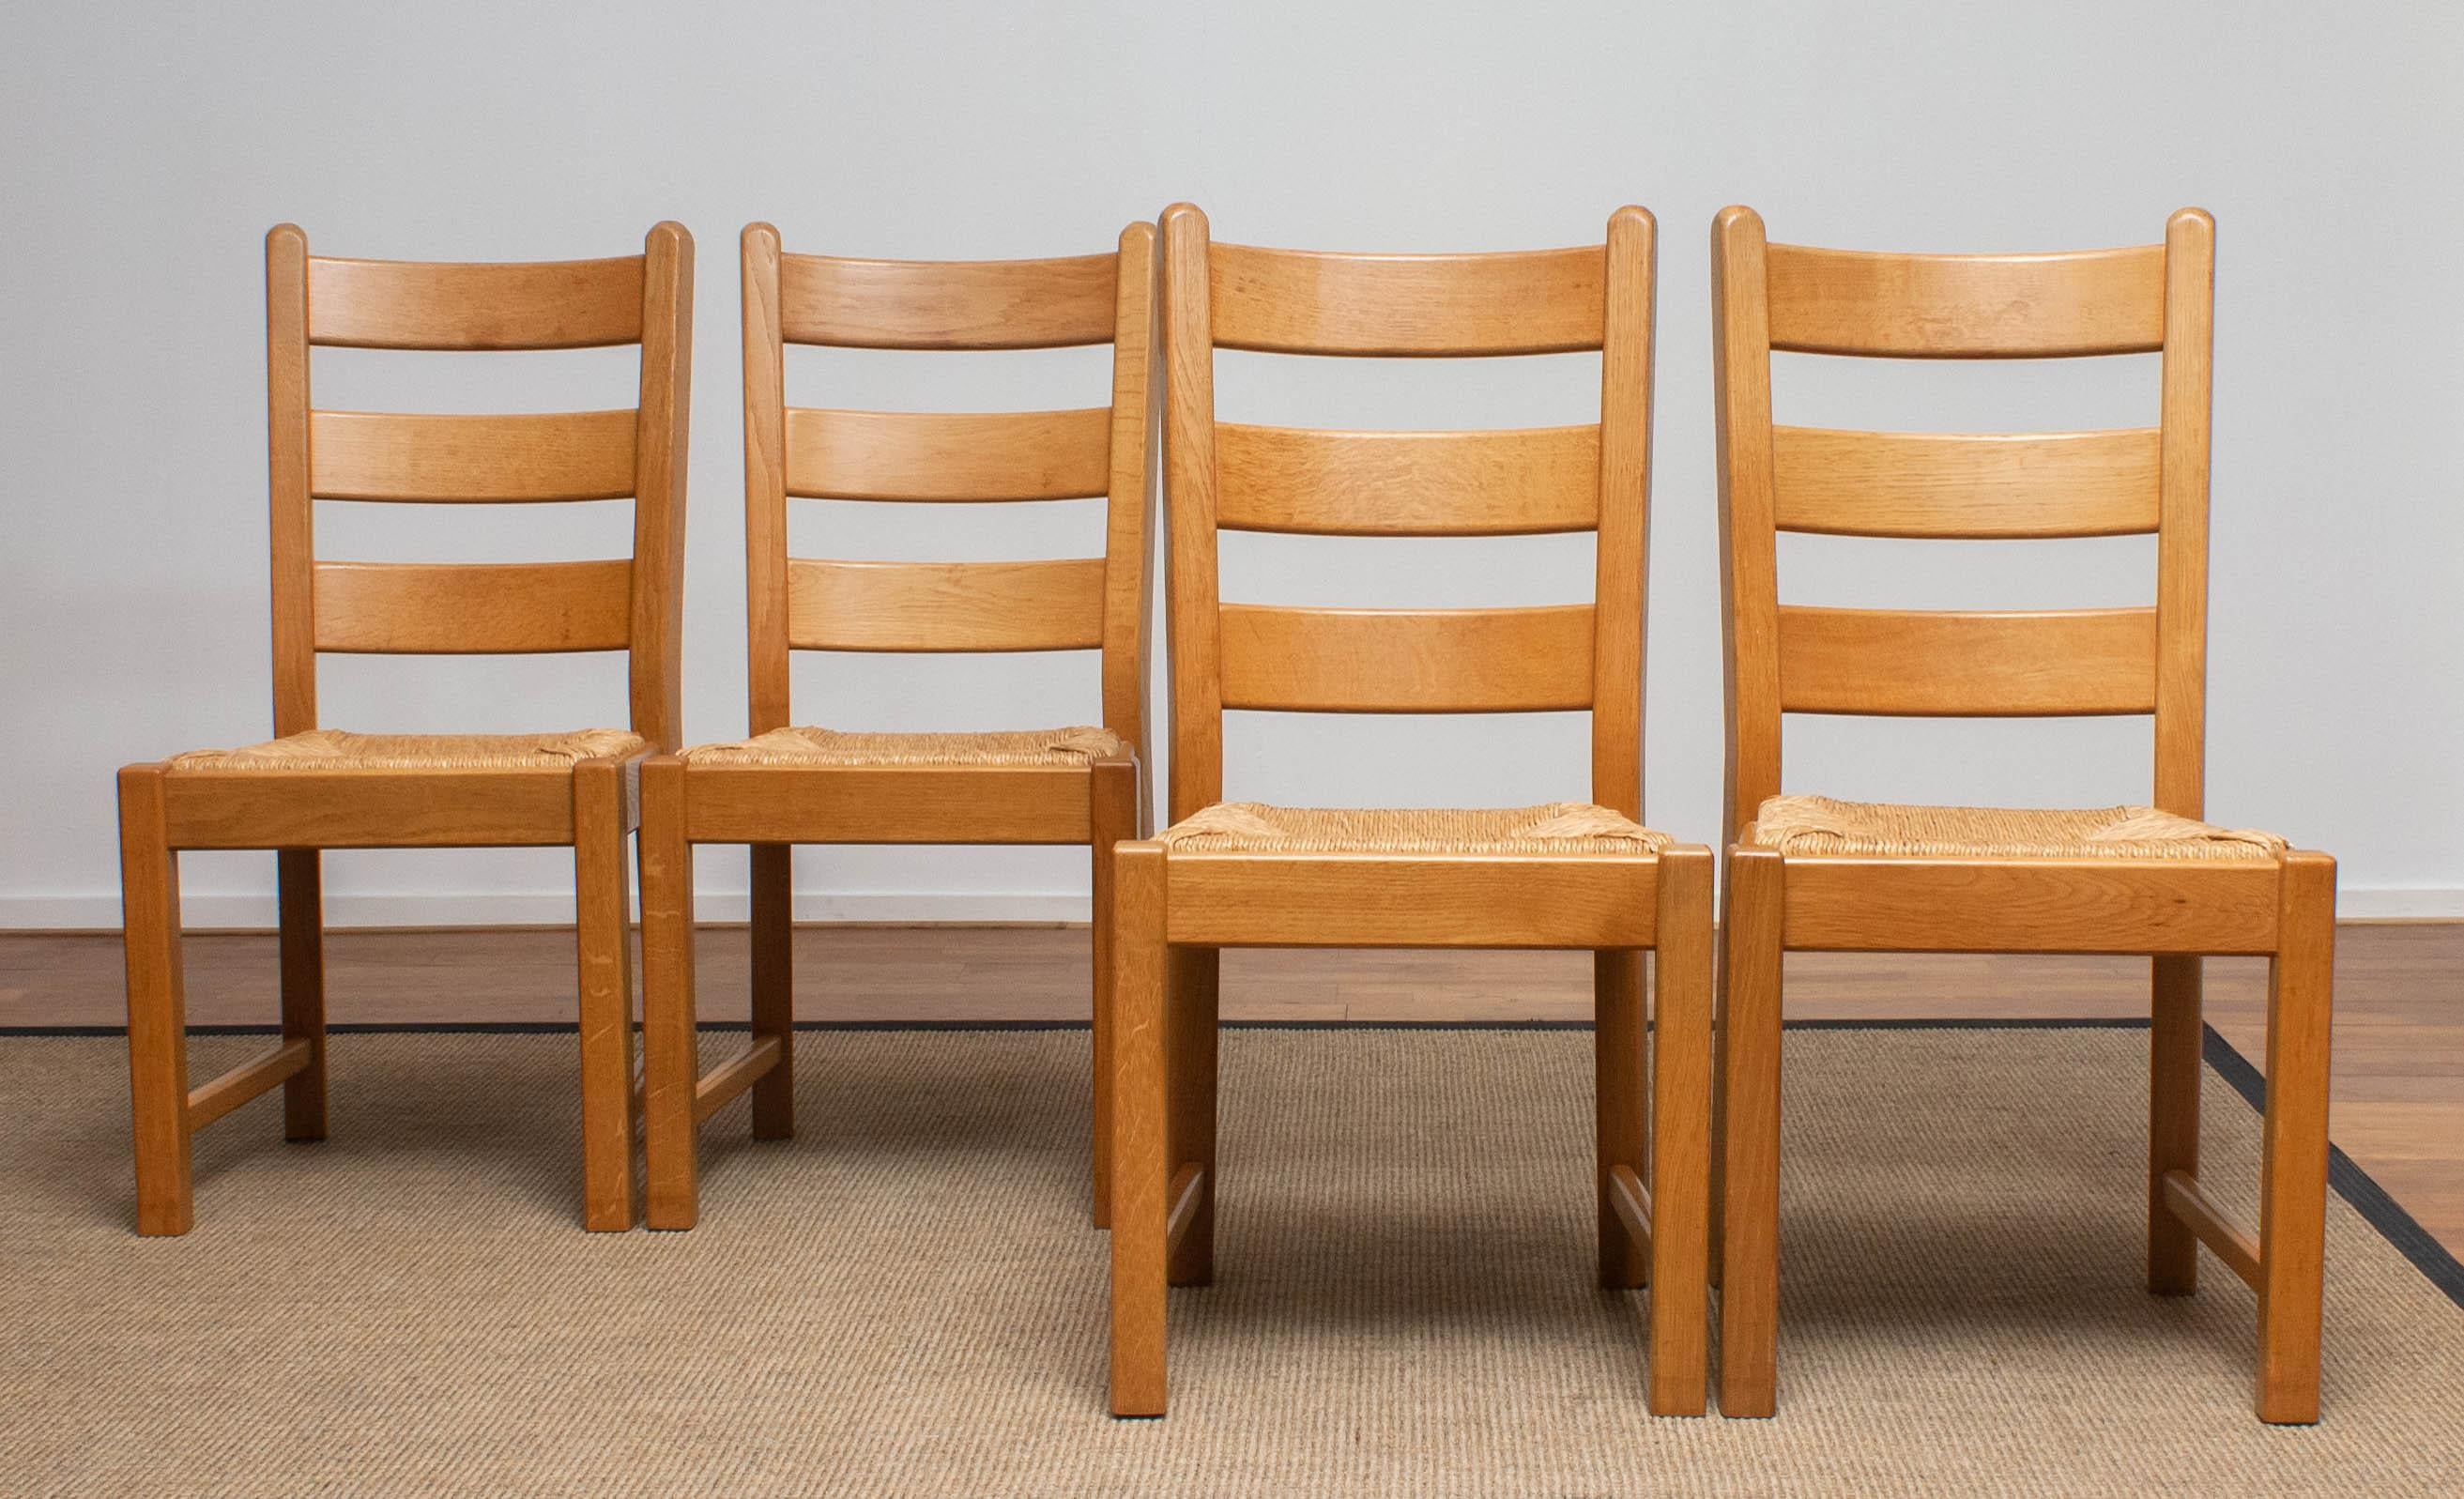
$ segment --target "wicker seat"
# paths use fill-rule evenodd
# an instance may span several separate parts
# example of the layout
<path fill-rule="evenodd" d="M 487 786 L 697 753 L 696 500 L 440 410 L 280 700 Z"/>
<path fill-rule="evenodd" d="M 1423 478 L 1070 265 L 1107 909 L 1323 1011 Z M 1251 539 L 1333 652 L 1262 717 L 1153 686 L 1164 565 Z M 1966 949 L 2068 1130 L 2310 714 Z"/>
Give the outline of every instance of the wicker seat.
<path fill-rule="evenodd" d="M 1564 803 L 1506 809 L 1329 809 L 1283 807 L 1251 803 L 1220 803 L 1205 807 L 1156 835 L 1177 855 L 1214 853 L 1566 855 L 1650 854 L 1669 847 L 1671 840 L 1609 809 L 1587 804 Z"/>
<path fill-rule="evenodd" d="M 195 751 L 174 757 L 165 763 L 170 773 L 245 771 L 353 771 L 386 772 L 546 770 L 566 771 L 584 760 L 629 757 L 646 753 L 652 747 L 644 737 L 625 730 L 594 729 L 571 733 L 529 735 L 473 735 L 360 734 L 332 729 L 319 729 L 237 748 Z"/>
<path fill-rule="evenodd" d="M 1129 753 L 1121 737 L 1101 727 L 1076 726 L 1042 731 L 905 733 L 838 731 L 814 727 L 781 727 L 747 740 L 700 746 L 683 751 L 682 758 L 695 763 L 784 766 L 969 766 L 1039 765 L 1080 766 Z"/>
<path fill-rule="evenodd" d="M 2223 828 L 2144 805 L 2085 809 L 2007 809 L 1846 802 L 1819 796 L 1785 795 L 1766 799 L 1740 842 L 1795 856 L 2089 858 L 2184 860 L 2274 859 L 2285 849 L 2285 840 L 2262 831 Z"/>

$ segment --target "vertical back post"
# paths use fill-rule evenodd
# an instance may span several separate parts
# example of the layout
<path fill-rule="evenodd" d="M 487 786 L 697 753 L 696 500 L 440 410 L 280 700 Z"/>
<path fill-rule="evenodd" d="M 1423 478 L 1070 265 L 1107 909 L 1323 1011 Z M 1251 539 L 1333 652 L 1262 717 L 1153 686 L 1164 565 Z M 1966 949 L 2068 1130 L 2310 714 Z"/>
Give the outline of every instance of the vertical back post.
<path fill-rule="evenodd" d="M 2155 720 L 2154 804 L 2162 809 L 2191 818 L 2203 817 L 2207 583 L 2214 228 L 2212 218 L 2200 209 L 2183 209 L 2168 219 L 2165 254 L 2165 342 L 2163 353 L 2157 606 L 2158 654 Z"/>
<path fill-rule="evenodd" d="M 1780 792 L 1781 730 L 1766 238 L 1762 219 L 1750 209 L 1731 206 L 1716 216 L 1711 239 L 1720 537 L 1723 555 L 1724 658 L 1727 680 L 1723 843 L 1732 843 L 1753 819 L 1762 801 Z"/>
<path fill-rule="evenodd" d="M 1169 478 L 1167 601 L 1169 609 L 1173 733 L 1169 818 L 1176 823 L 1221 798 L 1222 778 L 1220 597 L 1218 579 L 1215 421 L 1209 229 L 1204 213 L 1183 202 L 1163 214 L 1164 343 L 1167 395 L 1164 445 Z"/>
<path fill-rule="evenodd" d="M 774 226 L 758 223 L 746 226 L 741 237 L 742 352 L 743 364 L 746 579 L 748 606 L 748 731 L 755 736 L 788 725 L 790 719 L 783 375 L 783 349 L 780 310 L 780 238 Z"/>
<path fill-rule="evenodd" d="M 1612 215 L 1607 228 L 1599 452 L 1599 500 L 1595 551 L 1595 628 L 1592 718 L 1592 800 L 1596 804 L 1639 820 L 1642 811 L 1641 746 L 1649 498 L 1649 454 L 1655 290 L 1656 224 L 1646 209 L 1626 206 Z"/>
<path fill-rule="evenodd" d="M 681 744 L 682 606 L 691 377 L 693 250 L 690 234 L 672 220 L 655 225 L 645 240 L 631 587 L 629 666 L 632 727 L 663 751 Z"/>
<path fill-rule="evenodd" d="M 274 727 L 275 738 L 310 731 L 318 725 L 315 640 L 313 508 L 309 491 L 309 421 L 308 257 L 303 231 L 287 223 L 269 231 L 266 242 L 268 403 Z"/>
<path fill-rule="evenodd" d="M 1150 743 L 1145 677 L 1147 667 L 1152 595 L 1148 556 L 1156 386 L 1152 369 L 1156 318 L 1156 233 L 1153 224 L 1139 221 L 1125 228 L 1119 240 L 1107 509 L 1106 575 L 1101 674 L 1104 725 L 1144 756 Z"/>

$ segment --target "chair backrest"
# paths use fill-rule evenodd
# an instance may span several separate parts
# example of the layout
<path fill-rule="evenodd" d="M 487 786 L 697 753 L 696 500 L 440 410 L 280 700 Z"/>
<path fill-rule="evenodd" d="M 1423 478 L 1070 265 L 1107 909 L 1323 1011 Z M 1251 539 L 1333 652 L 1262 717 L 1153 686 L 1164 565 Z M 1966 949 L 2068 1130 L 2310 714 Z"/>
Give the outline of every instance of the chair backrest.
<path fill-rule="evenodd" d="M 1639 817 L 1643 626 L 1655 250 L 1653 218 L 1638 207 L 1612 215 L 1604 244 L 1529 253 L 1415 255 L 1326 254 L 1211 244 L 1206 216 L 1184 203 L 1163 215 L 1173 738 L 1171 813 L 1177 821 L 1221 798 L 1223 710 L 1452 713 L 1591 710 L 1593 801 Z M 1601 352 L 1601 405 L 1597 424 L 1507 430 L 1376 432 L 1293 429 L 1218 422 L 1212 386 L 1215 349 L 1397 358 Z M 1493 536 L 1596 532 L 1595 601 L 1560 606 L 1406 610 L 1258 606 L 1220 601 L 1217 535 L 1224 529 L 1335 536 Z"/>
<path fill-rule="evenodd" d="M 1146 568 L 1155 268 L 1155 227 L 1142 221 L 1124 229 L 1115 253 L 1064 258 L 979 262 L 912 262 L 782 254 L 775 228 L 754 223 L 741 235 L 751 732 L 759 734 L 790 723 L 789 652 L 794 650 L 895 652 L 1100 650 L 1103 724 L 1133 746 L 1145 744 L 1142 663 L 1149 598 Z M 1113 364 L 1110 405 L 1070 410 L 957 414 L 802 408 L 784 404 L 783 345 L 969 352 L 1111 344 Z M 902 501 L 1009 501 L 1107 498 L 1106 555 L 1095 559 L 991 562 L 839 562 L 788 556 L 787 497 Z"/>
<path fill-rule="evenodd" d="M 268 348 L 275 727 L 278 737 L 316 728 L 319 652 L 429 654 L 628 651 L 630 726 L 662 748 L 680 739 L 681 587 L 691 346 L 693 243 L 685 229 L 671 221 L 650 230 L 642 254 L 598 260 L 499 264 L 398 262 L 311 257 L 301 230 L 283 224 L 267 235 Z M 523 415 L 421 415 L 316 409 L 311 404 L 310 349 L 315 346 L 445 351 L 556 349 L 639 344 L 639 397 L 636 408 Z M 634 499 L 634 543 L 630 559 L 533 563 L 385 563 L 318 561 L 313 543 L 315 500 L 489 503 L 627 498 Z"/>
<path fill-rule="evenodd" d="M 2202 816 L 2210 385 L 2214 225 L 2203 210 L 2175 212 L 2161 245 L 2054 254 L 1960 255 L 1856 253 L 1767 243 L 1762 220 L 1749 208 L 1729 208 L 1715 218 L 1712 252 L 1727 692 L 1727 837 L 1732 840 L 1780 784 L 1783 713 L 1966 716 L 2154 716 L 2154 805 L 2184 816 Z M 2011 359 L 2162 353 L 2160 426 L 2121 430 L 1991 435 L 1846 431 L 1773 425 L 1770 372 L 1772 350 L 1884 358 Z M 1781 605 L 1774 560 L 1778 531 L 1888 538 L 2025 539 L 2156 535 L 2158 564 L 2153 606 L 2037 612 L 1849 609 Z"/>

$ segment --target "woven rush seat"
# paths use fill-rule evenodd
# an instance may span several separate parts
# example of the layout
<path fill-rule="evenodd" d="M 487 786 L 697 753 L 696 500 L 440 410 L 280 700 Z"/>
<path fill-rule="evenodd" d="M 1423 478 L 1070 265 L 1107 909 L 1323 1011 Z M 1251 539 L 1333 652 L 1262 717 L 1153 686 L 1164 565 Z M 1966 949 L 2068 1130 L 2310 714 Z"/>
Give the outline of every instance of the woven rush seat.
<path fill-rule="evenodd" d="M 352 772 L 562 770 L 589 759 L 628 757 L 647 753 L 651 747 L 645 738 L 625 730 L 597 729 L 557 734 L 466 735 L 363 734 L 332 729 L 319 729 L 237 748 L 195 751 L 176 756 L 166 762 L 170 772 L 284 771 Z"/>
<path fill-rule="evenodd" d="M 2223 828 L 2145 805 L 2087 809 L 2010 809 L 1858 803 L 1807 795 L 1784 795 L 1765 800 L 1741 842 L 1789 854 L 1901 857 L 2081 857 L 2154 860 L 2244 860 L 2275 858 L 2286 849 L 2285 840 L 2264 831 Z"/>
<path fill-rule="evenodd" d="M 1156 835 L 1176 853 L 1321 853 L 1537 855 L 1620 855 L 1660 852 L 1673 841 L 1609 809 L 1587 804 L 1562 803 L 1504 809 L 1318 809 L 1240 803 L 1211 805 Z"/>
<path fill-rule="evenodd" d="M 783 727 L 743 741 L 704 745 L 682 751 L 682 759 L 697 763 L 730 765 L 824 766 L 1071 766 L 1125 755 L 1127 746 L 1118 736 L 1101 727 L 1075 726 L 1035 731 L 905 733 L 838 731 L 814 727 Z"/>

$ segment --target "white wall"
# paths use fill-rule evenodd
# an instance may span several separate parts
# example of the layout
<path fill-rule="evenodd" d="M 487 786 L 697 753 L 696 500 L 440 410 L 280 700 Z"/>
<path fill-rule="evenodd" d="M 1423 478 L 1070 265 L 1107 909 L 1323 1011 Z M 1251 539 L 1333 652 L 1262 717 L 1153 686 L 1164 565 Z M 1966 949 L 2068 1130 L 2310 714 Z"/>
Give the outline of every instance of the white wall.
<path fill-rule="evenodd" d="M 122 761 L 261 737 L 268 724 L 260 234 L 288 218 L 324 254 L 537 259 L 627 252 L 663 215 L 700 238 L 686 706 L 694 738 L 743 728 L 735 232 L 767 217 L 794 250 L 956 259 L 1086 252 L 1178 197 L 1205 206 L 1221 239 L 1346 250 L 1510 249 L 1585 241 L 1621 202 L 1648 205 L 1662 223 L 1649 710 L 1649 816 L 1688 838 L 1717 836 L 1721 746 L 1705 237 L 1717 207 L 1752 203 L 1779 239 L 1881 249 L 2002 250 L 2147 242 L 2183 203 L 2219 218 L 2210 810 L 2340 854 L 2349 912 L 2464 911 L 2464 694 L 2455 683 L 2464 536 L 2452 438 L 2464 399 L 2458 9 L 2226 5 L 1514 6 L 1478 22 L 1413 4 L 1011 7 L 326 4 L 13 8 L 0 55 L 0 194 L 10 236 L 0 266 L 0 687 L 11 749 L 0 821 L 0 924 L 108 925 L 117 919 L 111 770 Z M 1229 728 L 1230 791 L 1331 805 L 1582 795 L 1581 719 L 1243 719 Z M 2146 792 L 2143 723 L 1952 725 L 1810 719 L 1789 740 L 1793 787 L 1929 800 L 2124 801 Z M 2136 423 L 2154 408 L 2150 361 L 1881 370 L 1784 359 L 1782 408 L 1803 422 L 1982 430 Z M 1220 381 L 1226 415 L 1342 425 L 1505 425 L 1584 420 L 1595 360 L 1374 367 L 1226 355 Z M 2147 598 L 2151 548 L 2141 540 L 2021 546 L 1823 542 L 1785 553 L 1783 588 L 1807 601 L 2079 605 Z M 1589 541 L 1364 543 L 1238 538 L 1227 549 L 1227 595 L 1327 603 L 1546 602 L 1582 588 Z M 622 713 L 621 667 L 582 661 L 335 661 L 324 674 L 327 721 L 362 728 L 580 727 Z M 971 726 L 1084 720 L 1095 712 L 1092 658 L 811 661 L 799 666 L 800 716 L 845 726 Z M 805 852 L 800 878 L 814 915 L 1059 915 L 1083 910 L 1083 860 L 1060 850 L 839 850 Z M 625 404 L 630 372 L 605 353 L 519 356 L 319 355 L 319 403 L 479 410 Z M 1102 359 L 1081 352 L 999 356 L 798 355 L 789 394 L 804 404 L 1022 407 L 1100 402 Z M 549 919 L 565 908 L 566 861 L 551 853 L 366 853 L 329 859 L 338 920 Z M 856 557 L 1067 555 L 1092 545 L 1091 505 L 1016 510 L 800 506 L 799 541 Z M 594 556 L 622 544 L 624 505 L 586 515 L 321 507 L 325 556 Z M 191 921 L 262 921 L 270 856 L 189 857 Z M 724 850 L 704 865 L 707 915 L 737 909 L 743 860 Z"/>

